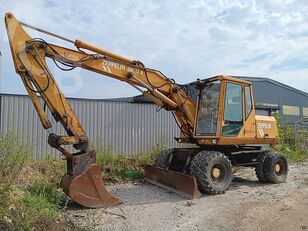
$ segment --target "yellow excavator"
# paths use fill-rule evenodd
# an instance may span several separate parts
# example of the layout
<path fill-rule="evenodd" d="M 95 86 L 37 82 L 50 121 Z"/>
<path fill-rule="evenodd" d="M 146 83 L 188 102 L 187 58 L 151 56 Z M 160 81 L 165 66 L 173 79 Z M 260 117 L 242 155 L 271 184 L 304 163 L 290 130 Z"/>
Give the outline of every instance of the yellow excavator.
<path fill-rule="evenodd" d="M 263 149 L 264 145 L 275 145 L 278 140 L 277 124 L 274 117 L 256 115 L 253 100 L 252 87 L 250 82 L 227 76 L 220 75 L 204 80 L 198 80 L 197 87 L 199 93 L 197 102 L 190 98 L 173 79 L 168 78 L 157 70 L 147 68 L 142 62 L 129 59 L 79 40 L 74 41 L 18 21 L 12 13 L 6 13 L 5 22 L 15 69 L 20 76 L 33 103 L 44 129 L 51 129 L 52 126 L 38 97 L 40 95 L 56 121 L 61 123 L 68 135 L 58 135 L 50 132 L 48 140 L 50 146 L 60 151 L 67 162 L 67 172 L 63 177 L 60 184 L 66 194 L 74 201 L 86 207 L 96 208 L 120 204 L 121 200 L 110 193 L 105 186 L 101 176 L 101 168 L 96 162 L 96 153 L 83 128 L 67 100 L 57 85 L 53 76 L 47 65 L 47 58 L 52 59 L 57 66 L 64 70 L 71 70 L 75 68 L 81 68 L 125 82 L 138 90 L 147 98 L 157 105 L 172 113 L 180 129 L 180 135 L 176 138 L 176 142 L 195 145 L 191 148 L 175 148 L 162 151 L 157 158 L 153 166 L 145 166 L 145 177 L 147 181 L 171 190 L 191 198 L 199 198 L 202 192 L 213 194 L 220 194 L 226 192 L 232 181 L 232 166 L 254 167 L 259 181 L 273 183 L 280 183 L 286 180 L 288 172 L 288 165 L 286 157 L 282 154 Z M 76 50 L 49 43 L 41 38 L 32 38 L 25 32 L 24 26 L 75 44 Z M 63 147 L 71 144 L 77 151 L 72 153 Z"/>

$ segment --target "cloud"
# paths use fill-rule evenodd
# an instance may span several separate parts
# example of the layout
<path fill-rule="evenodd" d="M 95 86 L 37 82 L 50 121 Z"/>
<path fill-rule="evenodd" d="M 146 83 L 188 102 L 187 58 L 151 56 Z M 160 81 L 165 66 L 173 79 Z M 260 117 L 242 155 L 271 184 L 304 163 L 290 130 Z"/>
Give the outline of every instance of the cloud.
<path fill-rule="evenodd" d="M 204 78 L 219 74 L 226 74 L 250 76 L 266 76 L 298 88 L 304 91 L 308 91 L 308 85 L 303 83 L 307 80 L 306 71 L 308 45 L 307 41 L 308 33 L 308 5 L 305 1 L 249 0 L 186 1 L 182 0 L 176 1 L 98 1 L 92 0 L 75 2 L 71 1 L 40 0 L 14 1 L 3 0 L 1 4 L 0 14 L 4 15 L 5 11 L 12 11 L 20 20 L 73 39 L 78 38 L 124 56 L 140 60 L 150 67 L 156 68 L 181 83 L 193 82 L 196 78 Z M 128 96 L 136 94 L 134 90 L 120 82 L 84 71 L 75 73 L 82 79 L 82 87 L 76 92 L 64 90 L 64 94 L 75 97 L 117 97 Z M 24 92 L 22 84 L 14 72 L 6 39 L 2 39 L 0 46 L 3 56 L 2 80 L 0 88 L 1 92 Z M 47 37 L 50 42 L 65 43 Z M 0 29 L 1 35 L 6 34 L 2 25 Z M 63 75 L 60 71 L 55 71 L 59 78 Z M 71 81 L 63 81 L 68 86 Z M 39 35 L 31 31 L 34 36 Z"/>

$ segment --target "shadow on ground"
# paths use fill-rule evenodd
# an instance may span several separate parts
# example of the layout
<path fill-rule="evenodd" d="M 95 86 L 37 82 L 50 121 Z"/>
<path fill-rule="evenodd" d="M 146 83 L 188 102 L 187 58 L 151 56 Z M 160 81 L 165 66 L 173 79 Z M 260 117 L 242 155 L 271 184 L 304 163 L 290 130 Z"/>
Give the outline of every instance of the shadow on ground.
<path fill-rule="evenodd" d="M 265 187 L 269 187 L 273 185 L 273 184 L 266 183 L 262 183 L 257 180 L 253 180 L 237 176 L 236 175 L 233 179 L 232 184 L 230 186 L 229 190 L 237 190 L 241 188 L 241 186 L 252 187 L 260 187 L 264 188 Z"/>

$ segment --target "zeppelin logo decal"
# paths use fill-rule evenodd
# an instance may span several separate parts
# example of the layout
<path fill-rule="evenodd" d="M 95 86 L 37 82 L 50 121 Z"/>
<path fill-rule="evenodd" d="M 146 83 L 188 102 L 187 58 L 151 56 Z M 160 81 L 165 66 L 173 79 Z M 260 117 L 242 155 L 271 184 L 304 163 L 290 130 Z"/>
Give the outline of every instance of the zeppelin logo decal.
<path fill-rule="evenodd" d="M 109 67 L 110 66 L 104 65 L 104 62 L 102 66 L 105 72 L 113 73 L 112 72 Z"/>
<path fill-rule="evenodd" d="M 106 72 L 112 73 L 112 68 L 120 70 L 134 73 L 143 75 L 143 71 L 140 69 L 125 65 L 111 61 L 107 60 L 103 60 L 102 65 L 103 70 Z"/>
<path fill-rule="evenodd" d="M 257 125 L 258 129 L 271 129 L 272 127 L 270 123 L 258 123 Z"/>

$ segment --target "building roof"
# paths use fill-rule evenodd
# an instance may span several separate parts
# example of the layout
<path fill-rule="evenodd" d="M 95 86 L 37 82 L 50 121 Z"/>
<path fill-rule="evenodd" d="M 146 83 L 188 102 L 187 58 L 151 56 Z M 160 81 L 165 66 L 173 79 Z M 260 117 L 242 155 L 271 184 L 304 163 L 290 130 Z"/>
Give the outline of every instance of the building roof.
<path fill-rule="evenodd" d="M 84 98 L 70 97 L 66 97 L 66 99 L 71 100 L 82 100 L 99 101 L 104 101 L 119 102 L 123 102 L 134 103 L 134 97 L 130 97 L 116 98 L 98 99 L 90 98 Z M 2 93 L 0 91 L 0 97 L 3 96 L 12 96 L 25 97 L 29 97 L 28 95 L 24 94 L 20 94 Z M 42 96 L 37 96 L 40 97 Z"/>
<path fill-rule="evenodd" d="M 237 76 L 231 76 L 234 77 L 238 78 L 252 82 L 269 82 L 273 84 L 289 90 L 308 97 L 308 93 L 295 88 L 288 85 L 282 83 L 278 81 L 265 77 L 255 77 Z"/>

